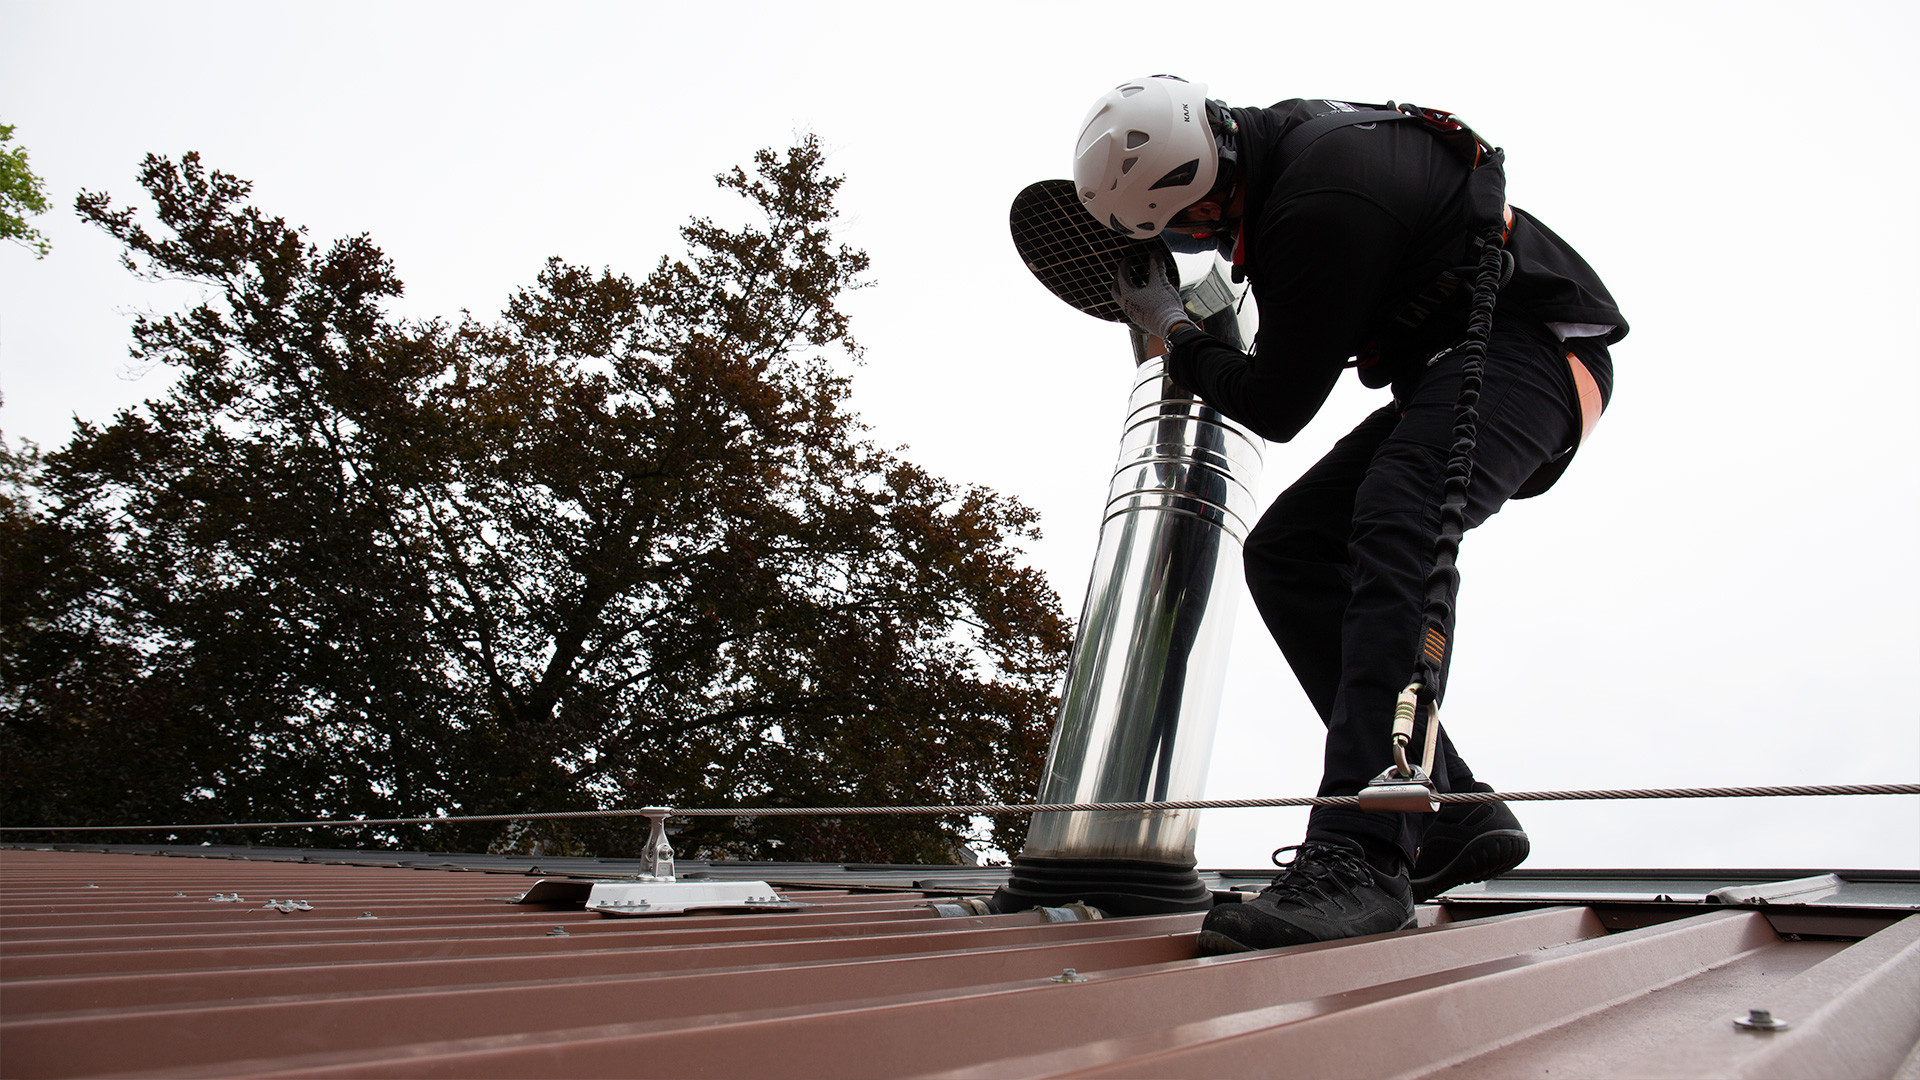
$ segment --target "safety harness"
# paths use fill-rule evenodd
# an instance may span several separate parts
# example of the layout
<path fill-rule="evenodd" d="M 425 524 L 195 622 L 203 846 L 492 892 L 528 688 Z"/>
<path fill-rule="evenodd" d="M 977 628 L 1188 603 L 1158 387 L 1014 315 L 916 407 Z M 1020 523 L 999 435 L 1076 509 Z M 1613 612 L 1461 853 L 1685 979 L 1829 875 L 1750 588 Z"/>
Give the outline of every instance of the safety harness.
<path fill-rule="evenodd" d="M 1320 137 L 1345 126 L 1369 127 L 1382 122 L 1416 121 L 1470 168 L 1467 195 L 1470 213 L 1468 258 L 1477 264 L 1485 229 L 1498 223 L 1502 245 L 1512 230 L 1513 214 L 1505 199 L 1504 152 L 1488 144 L 1450 112 L 1389 102 L 1381 106 L 1328 102 L 1335 110 L 1298 124 L 1281 139 L 1278 150 L 1283 169 Z M 1476 267 L 1446 261 L 1431 265 L 1426 283 L 1389 316 L 1389 329 L 1411 334 L 1456 298 L 1462 288 L 1470 285 Z M 1382 345 L 1377 339 L 1363 345 L 1353 365 L 1359 368 L 1363 384 L 1376 388 L 1386 385 L 1392 373 L 1382 362 Z M 1503 256 L 1501 283 L 1503 287 L 1515 268 L 1510 255 Z"/>

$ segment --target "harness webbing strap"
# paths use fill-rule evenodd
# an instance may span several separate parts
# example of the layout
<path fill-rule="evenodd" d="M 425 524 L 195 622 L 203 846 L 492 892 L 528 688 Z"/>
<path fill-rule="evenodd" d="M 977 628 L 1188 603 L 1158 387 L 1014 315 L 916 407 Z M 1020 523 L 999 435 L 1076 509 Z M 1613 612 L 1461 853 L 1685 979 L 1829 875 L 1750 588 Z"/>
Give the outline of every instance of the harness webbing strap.
<path fill-rule="evenodd" d="M 1291 162 L 1312 143 L 1325 134 L 1342 127 L 1400 120 L 1416 119 L 1412 115 L 1395 110 L 1379 109 L 1339 111 L 1319 116 L 1301 123 L 1282 137 L 1279 147 L 1279 154 L 1283 163 Z"/>

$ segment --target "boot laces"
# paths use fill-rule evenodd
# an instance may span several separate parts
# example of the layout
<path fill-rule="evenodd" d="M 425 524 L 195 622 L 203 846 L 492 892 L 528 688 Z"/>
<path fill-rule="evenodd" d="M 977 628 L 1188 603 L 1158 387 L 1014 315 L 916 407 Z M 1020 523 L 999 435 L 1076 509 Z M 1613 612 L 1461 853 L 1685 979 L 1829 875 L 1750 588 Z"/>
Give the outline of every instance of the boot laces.
<path fill-rule="evenodd" d="M 1328 900 L 1353 893 L 1354 889 L 1374 883 L 1371 868 L 1360 853 L 1344 844 L 1310 841 L 1302 844 L 1282 847 L 1272 853 L 1271 860 L 1282 871 L 1262 893 L 1285 897 L 1310 892 Z M 1287 852 L 1295 853 L 1289 861 L 1281 862 L 1281 855 Z"/>

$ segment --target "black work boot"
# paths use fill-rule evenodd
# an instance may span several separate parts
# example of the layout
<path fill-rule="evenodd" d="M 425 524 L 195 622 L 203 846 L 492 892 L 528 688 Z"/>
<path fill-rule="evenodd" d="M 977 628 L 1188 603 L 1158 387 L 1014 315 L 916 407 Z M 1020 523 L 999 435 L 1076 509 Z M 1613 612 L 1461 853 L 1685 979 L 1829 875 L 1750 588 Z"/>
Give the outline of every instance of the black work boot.
<path fill-rule="evenodd" d="M 1413 902 L 1405 873 L 1388 874 L 1371 866 L 1357 845 L 1311 840 L 1297 847 L 1295 857 L 1257 898 L 1242 903 L 1217 905 L 1205 917 L 1199 939 L 1200 952 L 1207 955 L 1274 948 L 1399 930 L 1414 924 Z"/>
<path fill-rule="evenodd" d="M 1504 802 L 1482 803 L 1445 803 L 1422 841 L 1412 873 L 1411 887 L 1415 901 L 1422 902 L 1459 885 L 1485 880 L 1517 867 L 1529 855 L 1530 843 L 1519 822 Z M 1486 792 L 1494 788 L 1475 781 L 1470 790 Z"/>

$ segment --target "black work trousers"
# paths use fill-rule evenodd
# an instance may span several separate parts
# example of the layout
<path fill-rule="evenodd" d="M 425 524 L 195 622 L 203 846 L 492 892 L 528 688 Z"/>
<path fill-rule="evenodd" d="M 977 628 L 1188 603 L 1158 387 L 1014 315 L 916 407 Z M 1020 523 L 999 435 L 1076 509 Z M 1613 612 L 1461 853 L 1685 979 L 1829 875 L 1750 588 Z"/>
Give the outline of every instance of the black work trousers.
<path fill-rule="evenodd" d="M 1353 795 L 1391 764 L 1391 723 L 1396 699 L 1413 675 L 1423 616 L 1425 579 L 1432 568 L 1462 363 L 1456 354 L 1395 385 L 1396 402 L 1371 414 L 1273 502 L 1245 543 L 1246 580 L 1259 611 L 1327 729 L 1321 795 Z M 1569 451 L 1580 435 L 1577 397 L 1566 356 L 1571 348 L 1591 367 L 1604 366 L 1610 386 L 1610 359 L 1598 338 L 1562 345 L 1542 326 L 1496 321 L 1484 370 L 1466 520 L 1470 529 L 1497 511 L 1542 465 Z M 1396 851 L 1409 867 L 1433 814 L 1372 812 L 1342 807 L 1316 807 L 1310 818 L 1307 839 L 1356 838 L 1376 862 Z M 1474 777 L 1444 731 L 1433 771 L 1441 791 L 1466 789 Z M 1424 723 L 1411 750 L 1418 761 Z"/>

